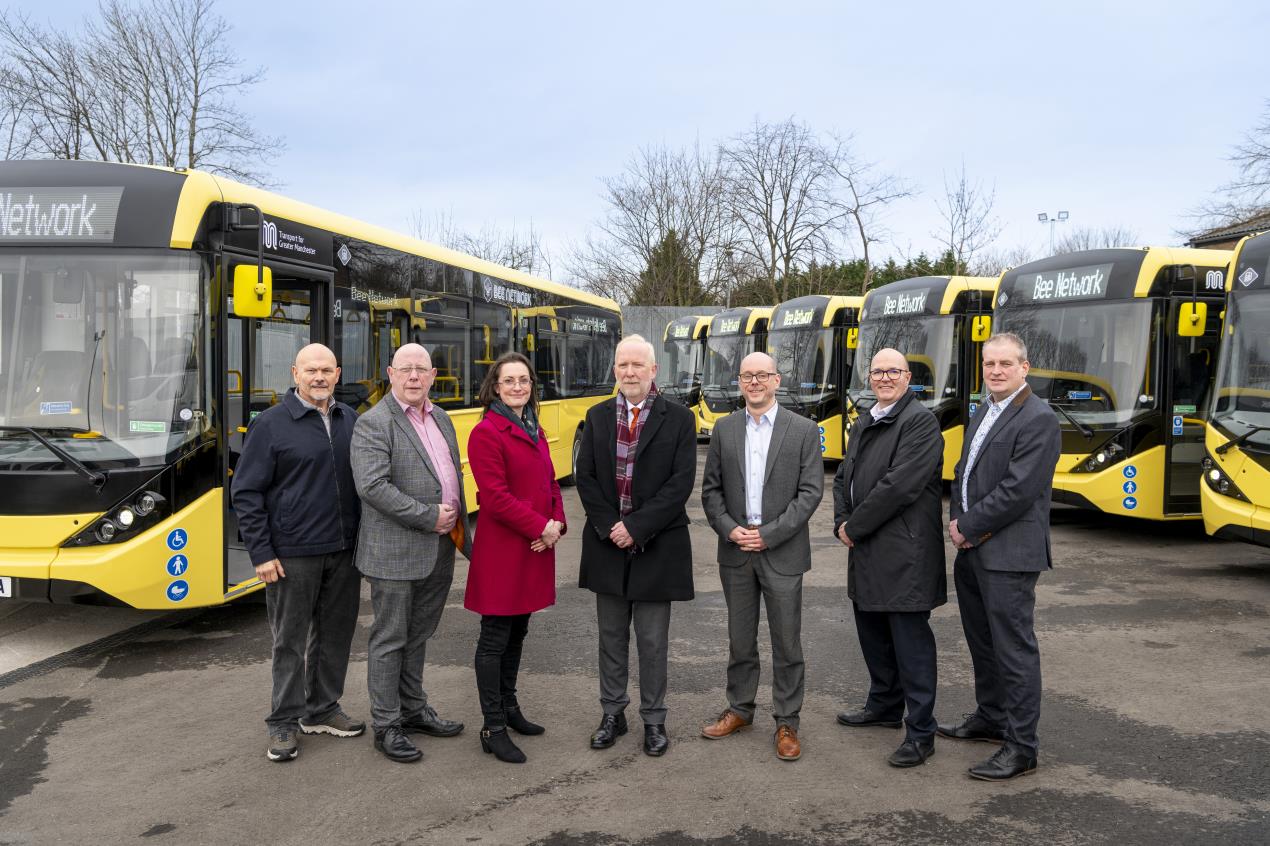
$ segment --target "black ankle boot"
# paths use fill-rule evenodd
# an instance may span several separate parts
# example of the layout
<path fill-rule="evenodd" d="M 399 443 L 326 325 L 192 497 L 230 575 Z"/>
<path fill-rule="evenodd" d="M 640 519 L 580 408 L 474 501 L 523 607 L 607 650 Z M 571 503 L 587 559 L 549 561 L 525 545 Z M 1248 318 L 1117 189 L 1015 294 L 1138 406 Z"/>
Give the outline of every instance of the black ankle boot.
<path fill-rule="evenodd" d="M 505 707 L 504 712 L 507 726 L 521 735 L 542 735 L 546 728 L 525 718 L 518 704 Z"/>
<path fill-rule="evenodd" d="M 505 727 L 497 728 L 483 728 L 480 734 L 482 750 L 486 753 L 492 753 L 501 761 L 511 763 L 524 763 L 527 759 L 523 752 L 513 743 L 508 734 Z"/>

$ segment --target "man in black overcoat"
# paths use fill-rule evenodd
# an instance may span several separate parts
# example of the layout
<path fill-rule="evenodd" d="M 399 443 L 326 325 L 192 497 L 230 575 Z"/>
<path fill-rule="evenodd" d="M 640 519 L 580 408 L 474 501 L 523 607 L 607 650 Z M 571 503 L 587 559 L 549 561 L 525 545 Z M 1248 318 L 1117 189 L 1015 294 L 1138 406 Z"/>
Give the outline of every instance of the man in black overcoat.
<path fill-rule="evenodd" d="M 887 761 L 895 767 L 919 766 L 933 753 L 936 722 L 933 714 L 937 680 L 936 645 L 929 621 L 931 610 L 947 602 L 941 497 L 943 441 L 938 420 L 909 389 L 911 374 L 904 355 L 886 347 L 873 355 L 868 376 L 878 401 L 861 415 L 850 431 L 847 452 L 834 480 L 836 536 L 849 548 L 848 595 L 852 600 L 859 643 L 870 675 L 870 687 L 864 708 L 838 715 L 839 723 L 853 727 L 874 726 L 899 727 L 902 716 L 906 725 L 905 740 Z"/>
<path fill-rule="evenodd" d="M 619 395 L 589 409 L 576 466 L 576 485 L 586 514 L 579 585 L 596 593 L 599 642 L 599 674 L 602 721 L 590 740 L 592 749 L 609 748 L 625 733 L 630 629 L 634 626 L 640 666 L 640 714 L 644 724 L 644 752 L 652 757 L 665 754 L 669 744 L 665 729 L 670 602 L 693 599 L 692 554 L 685 505 L 695 486 L 696 454 L 695 419 L 686 407 L 668 401 L 658 393 L 654 382 L 657 371 L 654 347 L 637 334 L 623 339 L 616 348 L 614 370 Z"/>

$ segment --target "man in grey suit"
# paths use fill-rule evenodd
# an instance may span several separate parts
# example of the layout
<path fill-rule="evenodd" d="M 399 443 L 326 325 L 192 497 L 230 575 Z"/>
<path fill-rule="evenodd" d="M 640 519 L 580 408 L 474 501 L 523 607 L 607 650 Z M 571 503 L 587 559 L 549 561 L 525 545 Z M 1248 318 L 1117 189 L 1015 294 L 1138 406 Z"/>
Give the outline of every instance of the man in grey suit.
<path fill-rule="evenodd" d="M 703 736 L 717 740 L 752 724 L 760 671 L 757 638 L 760 597 L 766 608 L 772 643 L 773 679 L 773 713 L 777 724 L 775 743 L 778 759 L 796 761 L 802 753 L 797 733 L 804 692 L 804 664 L 801 643 L 802 574 L 811 568 L 808 522 L 822 497 L 824 477 L 818 430 L 814 422 L 779 407 L 774 398 L 781 379 L 771 356 L 755 352 L 742 360 L 739 377 L 746 406 L 721 420 L 712 434 L 704 472 L 702 501 L 707 520 L 719 536 L 717 557 L 729 618 L 728 708 L 702 730 Z"/>
<path fill-rule="evenodd" d="M 463 724 L 440 718 L 429 704 L 421 682 L 427 640 L 435 632 L 452 582 L 456 547 L 468 553 L 471 538 L 456 433 L 447 415 L 427 398 L 436 373 L 426 348 L 410 343 L 398 348 L 388 372 L 392 392 L 359 418 L 352 438 L 352 470 L 363 508 L 355 563 L 370 585 L 374 619 L 369 636 L 368 681 L 375 746 L 392 761 L 417 762 L 423 755 L 406 735 L 413 732 L 452 737 L 462 731 Z"/>
<path fill-rule="evenodd" d="M 1052 408 L 1030 391 L 1026 379 L 1029 368 L 1025 343 L 1016 335 L 1004 333 L 992 336 L 983 346 L 983 377 L 990 394 L 969 425 L 952 486 L 949 533 L 958 551 L 954 566 L 954 580 L 962 623 L 973 662 L 977 709 L 957 725 L 940 725 L 937 732 L 946 737 L 1004 743 L 998 753 L 968 770 L 971 776 L 985 780 L 1006 780 L 1036 770 L 1041 689 L 1039 650 L 1034 631 L 1035 586 L 1040 572 L 1051 567 L 1049 521 L 1052 481 L 1061 446 L 1059 422 Z"/>

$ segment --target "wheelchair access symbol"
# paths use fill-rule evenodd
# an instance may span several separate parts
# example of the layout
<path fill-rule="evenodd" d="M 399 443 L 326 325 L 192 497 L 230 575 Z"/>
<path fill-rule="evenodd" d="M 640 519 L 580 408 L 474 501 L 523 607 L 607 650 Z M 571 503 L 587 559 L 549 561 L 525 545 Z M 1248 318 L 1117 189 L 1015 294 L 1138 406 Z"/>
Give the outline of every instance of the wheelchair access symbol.
<path fill-rule="evenodd" d="M 188 560 L 183 554 L 178 554 L 171 557 L 166 564 L 166 569 L 169 575 L 174 577 L 178 577 L 184 574 L 187 570 L 189 565 Z"/>
<path fill-rule="evenodd" d="M 1138 471 L 1135 465 L 1128 465 L 1123 468 L 1123 476 L 1127 479 L 1132 479 L 1136 477 Z"/>
<path fill-rule="evenodd" d="M 167 536 L 166 542 L 169 549 L 176 551 L 184 549 L 188 542 L 188 534 L 184 529 L 178 528 L 172 530 Z"/>

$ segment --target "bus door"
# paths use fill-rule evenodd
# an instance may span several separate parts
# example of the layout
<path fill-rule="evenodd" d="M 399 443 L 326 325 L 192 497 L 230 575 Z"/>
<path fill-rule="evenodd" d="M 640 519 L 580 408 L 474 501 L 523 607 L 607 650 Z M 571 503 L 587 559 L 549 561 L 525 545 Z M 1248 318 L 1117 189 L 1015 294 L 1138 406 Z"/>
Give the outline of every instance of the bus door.
<path fill-rule="evenodd" d="M 1201 462 L 1205 454 L 1205 427 L 1202 419 L 1212 382 L 1220 337 L 1220 304 L 1209 303 L 1205 330 L 1203 336 L 1183 337 L 1178 334 L 1178 316 L 1182 303 L 1191 301 L 1188 296 L 1170 299 L 1166 328 L 1168 355 L 1165 362 L 1164 430 L 1166 461 L 1163 510 L 1165 514 L 1200 514 Z"/>
<path fill-rule="evenodd" d="M 240 536 L 228 489 L 234 469 L 241 454 L 244 437 L 251 420 L 268 408 L 278 403 L 293 384 L 291 370 L 298 350 L 311 343 L 332 344 L 332 275 L 306 270 L 298 270 L 269 261 L 273 274 L 271 314 L 266 318 L 240 318 L 233 314 L 232 299 L 226 311 L 226 366 L 222 402 L 229 477 L 226 482 L 225 538 L 226 542 L 225 583 L 226 591 L 254 578 L 254 571 Z"/>

